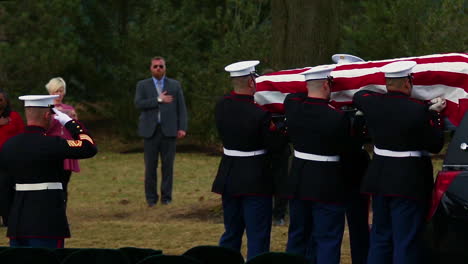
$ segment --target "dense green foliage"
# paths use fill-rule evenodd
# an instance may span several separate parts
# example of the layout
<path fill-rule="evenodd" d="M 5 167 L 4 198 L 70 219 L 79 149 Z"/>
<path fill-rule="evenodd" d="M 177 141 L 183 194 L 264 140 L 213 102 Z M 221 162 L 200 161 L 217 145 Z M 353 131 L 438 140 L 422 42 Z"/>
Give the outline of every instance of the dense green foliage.
<path fill-rule="evenodd" d="M 356 54 L 365 59 L 370 60 L 384 59 L 452 52 L 468 52 L 468 35 L 465 31 L 468 27 L 468 0 L 383 0 L 379 1 L 367 0 L 361 0 L 360 5 L 356 7 L 357 12 L 353 13 L 344 25 L 344 38 L 341 44 L 344 51 Z"/>
<path fill-rule="evenodd" d="M 183 86 L 189 113 L 189 135 L 206 142 L 215 142 L 216 138 L 212 112 L 217 97 L 229 90 L 228 78 L 223 69 L 228 63 L 248 59 L 261 59 L 260 71 L 270 67 L 271 50 L 276 41 L 270 37 L 273 29 L 269 0 L 244 1 L 236 0 L 202 0 L 198 1 L 178 0 L 19 0 L 0 2 L 0 87 L 6 90 L 13 99 L 22 94 L 45 94 L 44 84 L 52 77 L 63 76 L 68 84 L 67 102 L 85 105 L 99 117 L 109 119 L 122 136 L 135 138 L 138 113 L 133 104 L 136 81 L 149 77 L 149 59 L 158 54 L 167 59 L 168 76 L 180 80 Z M 448 52 L 466 52 L 468 44 L 467 0 L 363 0 L 344 2 L 335 7 L 340 15 L 340 52 L 352 53 L 370 60 Z M 301 10 L 297 10 L 297 15 L 308 15 Z M 14 105 L 19 109 L 19 102 L 13 100 Z"/>

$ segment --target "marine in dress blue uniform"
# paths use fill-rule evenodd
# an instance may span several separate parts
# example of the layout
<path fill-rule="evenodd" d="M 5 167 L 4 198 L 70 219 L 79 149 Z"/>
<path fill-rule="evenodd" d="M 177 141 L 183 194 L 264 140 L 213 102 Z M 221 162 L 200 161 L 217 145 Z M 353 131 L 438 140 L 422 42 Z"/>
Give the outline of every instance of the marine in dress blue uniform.
<path fill-rule="evenodd" d="M 347 199 L 346 218 L 348 226 L 349 234 L 352 264 L 363 264 L 367 263 L 368 252 L 369 248 L 369 213 L 370 199 L 369 195 L 360 193 L 360 187 L 363 177 L 366 172 L 370 159 L 369 155 L 363 147 L 364 143 L 368 140 L 368 136 L 364 117 L 360 111 L 356 111 L 355 107 L 345 111 L 346 115 L 351 119 L 351 149 L 348 155 L 343 156 L 343 162 L 344 172 L 346 173 L 347 185 L 349 189 L 349 196 Z M 331 59 L 339 65 L 353 63 L 363 62 L 364 60 L 356 56 L 348 54 L 334 54 Z"/>
<path fill-rule="evenodd" d="M 268 165 L 266 141 L 268 137 L 271 123 L 271 115 L 254 102 L 255 82 L 254 70 L 259 61 L 244 61 L 229 65 L 224 69 L 230 73 L 234 91 L 220 99 L 216 105 L 215 112 L 216 125 L 223 144 L 223 154 L 215 180 L 212 187 L 213 192 L 221 194 L 224 213 L 224 221 L 225 231 L 220 239 L 219 245 L 240 251 L 244 229 L 247 234 L 247 259 L 269 251 L 272 213 L 272 198 L 273 180 L 268 171 Z"/>
<path fill-rule="evenodd" d="M 430 161 L 425 152 L 438 153 L 443 148 L 443 136 L 440 124 L 440 117 L 437 111 L 441 111 L 445 105 L 444 99 L 430 106 L 421 101 L 411 98 L 412 82 L 412 70 L 416 63 L 412 61 L 401 61 L 388 64 L 381 68 L 386 80 L 387 94 L 382 94 L 366 90 L 359 91 L 353 96 L 354 105 L 364 113 L 368 129 L 374 144 L 374 155 L 362 185 L 362 191 L 372 195 L 373 218 L 368 264 L 384 264 L 388 263 L 401 264 L 414 264 L 421 263 L 421 234 L 424 227 L 424 218 L 426 214 L 433 182 L 432 173 L 428 168 Z"/>
<path fill-rule="evenodd" d="M 279 186 L 279 195 L 290 198 L 290 224 L 288 233 L 287 252 L 305 256 L 314 263 L 340 263 L 340 250 L 344 229 L 345 200 L 347 196 L 346 183 L 341 168 L 340 157 L 347 152 L 350 136 L 350 122 L 341 110 L 335 108 L 329 104 L 332 82 L 331 72 L 336 66 L 331 64 L 315 67 L 303 73 L 307 82 L 308 94 L 302 93 L 289 94 L 285 99 L 284 104 L 289 136 L 294 148 L 294 157 L 290 174 Z"/>
<path fill-rule="evenodd" d="M 63 160 L 67 158 L 72 159 L 79 159 L 93 157 L 98 151 L 92 138 L 78 121 L 72 119 L 65 114 L 55 109 L 55 116 L 51 111 L 53 100 L 57 95 L 20 96 L 19 99 L 25 101 L 27 125 L 25 132 L 13 137 L 6 142 L 0 152 L 0 162 L 1 176 L 6 178 L 0 182 L 9 184 L 5 188 L 15 188 L 13 203 L 9 213 L 9 222 L 7 235 L 10 239 L 10 247 L 18 246 L 59 248 L 64 246 L 64 239 L 70 237 L 70 233 L 65 210 L 65 196 L 60 179 L 63 168 Z M 75 140 L 68 140 L 58 137 L 47 136 L 46 131 L 52 117 L 55 118 L 69 130 Z"/>

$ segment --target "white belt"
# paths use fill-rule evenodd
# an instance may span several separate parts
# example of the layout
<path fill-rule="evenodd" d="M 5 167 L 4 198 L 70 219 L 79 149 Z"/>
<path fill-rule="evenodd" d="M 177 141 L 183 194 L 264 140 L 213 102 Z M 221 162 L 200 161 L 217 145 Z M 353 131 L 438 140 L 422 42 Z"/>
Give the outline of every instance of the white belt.
<path fill-rule="evenodd" d="M 374 150 L 375 154 L 382 156 L 391 157 L 417 157 L 428 156 L 429 154 L 425 151 L 394 151 L 382 149 L 380 149 L 374 146 Z"/>
<path fill-rule="evenodd" d="M 24 184 L 16 184 L 15 187 L 16 191 L 36 191 L 40 190 L 57 189 L 63 189 L 62 187 L 62 183 L 58 182 L 48 182 L 44 183 Z"/>
<path fill-rule="evenodd" d="M 333 156 L 318 155 L 316 154 L 305 153 L 294 150 L 294 156 L 298 158 L 308 160 L 315 161 L 332 162 L 336 162 L 340 160 L 340 156 L 337 155 Z"/>
<path fill-rule="evenodd" d="M 252 151 L 245 151 L 231 150 L 223 148 L 223 150 L 224 154 L 228 156 L 241 157 L 248 157 L 260 155 L 265 154 L 267 151 L 264 149 Z"/>

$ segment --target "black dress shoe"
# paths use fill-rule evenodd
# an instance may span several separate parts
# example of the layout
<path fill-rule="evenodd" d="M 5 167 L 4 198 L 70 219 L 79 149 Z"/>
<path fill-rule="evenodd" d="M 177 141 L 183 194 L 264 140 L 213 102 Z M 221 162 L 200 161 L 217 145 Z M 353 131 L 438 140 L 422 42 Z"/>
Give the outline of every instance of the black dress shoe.
<path fill-rule="evenodd" d="M 164 205 L 168 205 L 173 201 L 169 200 L 165 200 L 161 202 L 163 206 Z"/>
<path fill-rule="evenodd" d="M 148 203 L 148 207 L 151 208 L 156 206 L 156 203 Z"/>

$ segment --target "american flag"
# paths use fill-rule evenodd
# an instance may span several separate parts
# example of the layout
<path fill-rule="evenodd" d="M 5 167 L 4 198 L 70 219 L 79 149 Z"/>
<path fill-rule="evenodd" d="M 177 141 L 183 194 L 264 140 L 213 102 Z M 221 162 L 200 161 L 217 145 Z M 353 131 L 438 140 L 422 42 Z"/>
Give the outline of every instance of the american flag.
<path fill-rule="evenodd" d="M 418 63 L 413 69 L 414 76 L 412 97 L 425 101 L 439 96 L 447 100 L 447 106 L 443 114 L 457 127 L 468 107 L 468 53 L 449 53 L 447 54 L 438 54 L 416 57 L 412 57 L 375 61 L 360 62 L 347 64 L 339 64 L 331 74 L 334 78 L 334 85 L 331 96 L 331 104 L 337 107 L 352 104 L 352 97 L 354 93 L 361 89 L 371 90 L 386 93 L 384 74 L 379 71 L 380 67 L 396 61 L 411 60 Z M 312 67 L 284 70 L 267 74 L 257 78 L 257 91 L 254 96 L 257 103 L 272 113 L 284 113 L 283 102 L 288 93 L 307 92 L 304 76 L 299 74 Z"/>

